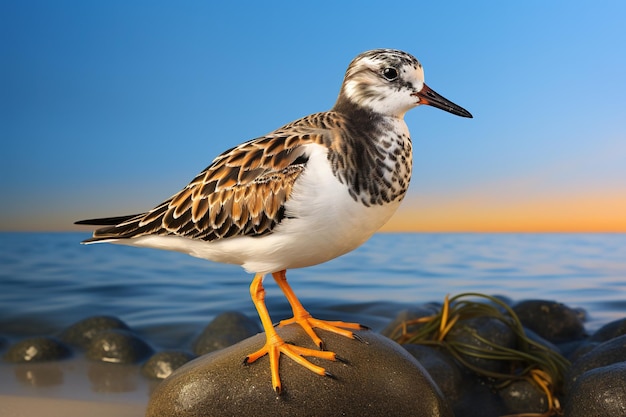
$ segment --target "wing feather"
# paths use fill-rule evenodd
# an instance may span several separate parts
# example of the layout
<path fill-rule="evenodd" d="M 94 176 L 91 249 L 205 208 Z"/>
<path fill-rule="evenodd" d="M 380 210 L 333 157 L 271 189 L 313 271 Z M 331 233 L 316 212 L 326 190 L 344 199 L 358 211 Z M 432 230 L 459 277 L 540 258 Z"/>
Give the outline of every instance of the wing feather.
<path fill-rule="evenodd" d="M 330 132 L 314 127 L 315 123 L 304 118 L 298 123 L 288 125 L 267 136 L 244 143 L 218 156 L 209 167 L 200 173 L 182 190 L 149 212 L 130 218 L 119 224 L 96 230 L 91 241 L 122 238 L 132 238 L 150 234 L 186 236 L 209 241 L 240 235 L 258 236 L 270 233 L 285 216 L 285 204 L 290 197 L 294 184 L 306 167 L 308 157 L 306 144 L 328 144 Z"/>

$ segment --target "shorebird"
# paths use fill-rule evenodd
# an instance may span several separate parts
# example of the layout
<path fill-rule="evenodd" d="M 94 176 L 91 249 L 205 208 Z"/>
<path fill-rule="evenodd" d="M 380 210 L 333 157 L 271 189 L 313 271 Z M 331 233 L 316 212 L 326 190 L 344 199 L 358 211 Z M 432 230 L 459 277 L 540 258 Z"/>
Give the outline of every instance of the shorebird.
<path fill-rule="evenodd" d="M 310 362 L 306 357 L 316 357 L 333 361 L 342 359 L 333 352 L 327 351 L 314 329 L 319 328 L 350 338 L 360 339 L 354 331 L 364 328 L 361 324 L 314 319 L 301 303 L 286 280 L 286 270 L 320 264 L 354 250 L 372 236 L 394 213 L 407 192 L 412 170 L 412 144 L 404 116 L 407 111 L 419 105 L 429 105 L 463 117 L 473 117 L 468 111 L 444 98 L 426 85 L 422 66 L 416 58 L 405 52 L 389 49 L 376 49 L 359 54 L 348 66 L 337 101 L 331 110 L 306 116 L 265 135 L 241 144 L 221 154 L 183 189 L 151 210 L 141 214 L 80 221 L 76 223 L 101 226 L 84 243 L 104 242 L 177 251 L 212 261 L 241 265 L 246 271 L 255 274 L 250 287 L 251 297 L 260 317 L 267 338 L 264 346 L 244 359 L 244 364 L 251 364 L 264 355 L 269 355 L 273 390 L 280 393 L 279 359 L 282 354 L 319 375 L 333 376 L 325 369 Z M 271 274 L 291 305 L 293 317 L 278 324 L 298 323 L 320 350 L 288 344 L 277 334 L 265 304 L 264 276 Z"/>

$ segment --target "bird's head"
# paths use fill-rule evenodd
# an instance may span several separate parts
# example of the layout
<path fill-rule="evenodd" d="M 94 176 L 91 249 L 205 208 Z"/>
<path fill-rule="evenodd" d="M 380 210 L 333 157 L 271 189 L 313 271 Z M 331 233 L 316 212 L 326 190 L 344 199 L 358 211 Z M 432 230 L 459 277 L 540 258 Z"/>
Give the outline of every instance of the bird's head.
<path fill-rule="evenodd" d="M 421 64 L 415 57 L 403 51 L 388 49 L 376 49 L 359 54 L 350 64 L 346 72 L 336 108 L 348 103 L 380 114 L 401 118 L 410 109 L 422 104 L 430 105 L 462 117 L 473 117 L 468 111 L 446 99 L 428 87 L 424 82 L 424 72 Z"/>

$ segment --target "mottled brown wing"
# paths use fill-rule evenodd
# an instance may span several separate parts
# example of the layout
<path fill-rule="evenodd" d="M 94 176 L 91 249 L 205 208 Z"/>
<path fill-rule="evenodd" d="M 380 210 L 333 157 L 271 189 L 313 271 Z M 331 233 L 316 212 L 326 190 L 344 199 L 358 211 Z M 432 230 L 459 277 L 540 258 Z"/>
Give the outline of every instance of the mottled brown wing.
<path fill-rule="evenodd" d="M 181 191 L 149 212 L 135 216 L 114 226 L 97 229 L 90 241 L 137 237 L 147 235 L 177 235 L 210 241 L 239 235 L 258 236 L 269 233 L 285 216 L 285 202 L 289 199 L 294 183 L 305 168 L 308 159 L 305 145 L 312 143 L 322 143 L 324 132 L 304 125 L 304 131 L 295 129 L 292 124 L 267 136 L 244 143 L 222 154 Z"/>

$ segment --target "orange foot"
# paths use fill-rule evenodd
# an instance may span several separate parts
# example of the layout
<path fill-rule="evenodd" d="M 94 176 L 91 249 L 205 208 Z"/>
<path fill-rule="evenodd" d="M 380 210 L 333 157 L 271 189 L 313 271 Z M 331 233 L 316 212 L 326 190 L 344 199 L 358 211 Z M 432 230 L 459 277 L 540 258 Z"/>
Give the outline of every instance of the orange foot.
<path fill-rule="evenodd" d="M 279 327 L 285 326 L 289 324 L 296 323 L 300 325 L 318 347 L 322 350 L 326 350 L 325 344 L 314 331 L 313 328 L 318 328 L 350 338 L 363 341 L 358 335 L 347 329 L 360 330 L 368 329 L 368 328 L 357 323 L 353 323 L 338 321 L 327 321 L 314 318 L 304 309 L 304 314 L 299 314 L 290 319 L 284 320 L 279 323 Z"/>
<path fill-rule="evenodd" d="M 303 307 L 286 281 L 285 271 L 273 273 L 273 276 L 291 304 L 295 316 L 291 319 L 282 321 L 278 326 L 282 326 L 293 323 L 298 323 L 312 339 L 315 344 L 322 350 L 320 351 L 289 344 L 280 337 L 273 326 L 265 302 L 265 291 L 262 285 L 263 275 L 258 273 L 253 280 L 250 289 L 252 299 L 259 314 L 266 336 L 266 342 L 262 348 L 244 358 L 244 364 L 251 364 L 263 356 L 269 355 L 272 383 L 273 387 L 278 394 L 283 390 L 279 374 L 279 360 L 281 353 L 318 375 L 334 377 L 331 373 L 307 360 L 304 356 L 315 357 L 327 360 L 347 362 L 333 352 L 325 351 L 325 344 L 312 329 L 316 327 L 354 339 L 364 341 L 350 330 L 365 329 L 367 328 L 356 323 L 347 323 L 339 321 L 326 321 L 313 318 Z"/>
<path fill-rule="evenodd" d="M 279 358 L 281 353 L 285 355 L 306 368 L 319 375 L 334 378 L 334 375 L 327 371 L 322 367 L 316 365 L 304 358 L 304 356 L 317 357 L 322 359 L 335 361 L 336 360 L 343 361 L 341 358 L 337 357 L 335 353 L 326 351 L 320 351 L 289 344 L 288 344 L 274 332 L 273 336 L 268 335 L 266 342 L 262 348 L 244 358 L 244 364 L 249 364 L 254 362 L 261 357 L 269 354 L 270 367 L 272 380 L 272 385 L 275 391 L 280 394 L 282 390 L 282 385 L 279 374 Z"/>
<path fill-rule="evenodd" d="M 357 330 L 362 330 L 367 328 L 357 323 L 351 323 L 339 321 L 326 321 L 313 318 L 308 311 L 306 311 L 287 282 L 286 277 L 286 271 L 283 270 L 272 274 L 275 280 L 285 295 L 291 306 L 293 311 L 294 317 L 290 319 L 281 321 L 278 326 L 282 326 L 293 323 L 298 323 L 320 349 L 325 350 L 324 342 L 318 337 L 312 328 L 318 328 L 332 332 L 352 339 L 363 340 L 348 329 Z"/>

